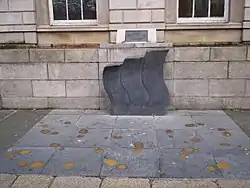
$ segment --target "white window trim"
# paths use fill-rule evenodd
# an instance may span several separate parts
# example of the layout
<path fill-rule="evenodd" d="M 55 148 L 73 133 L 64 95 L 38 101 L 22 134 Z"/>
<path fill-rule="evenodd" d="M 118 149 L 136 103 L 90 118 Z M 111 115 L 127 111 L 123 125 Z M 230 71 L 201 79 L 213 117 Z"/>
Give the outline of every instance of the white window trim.
<path fill-rule="evenodd" d="M 208 23 L 217 23 L 228 22 L 229 18 L 229 0 L 225 0 L 225 4 L 224 17 L 210 17 L 196 18 L 198 17 L 194 18 L 180 18 L 179 15 L 179 0 L 177 0 L 177 23 Z M 194 10 L 194 3 L 193 5 L 193 12 Z M 210 12 L 210 5 L 209 7 L 209 14 Z"/>
<path fill-rule="evenodd" d="M 48 0 L 49 9 L 50 25 L 56 25 L 60 26 L 61 24 L 61 26 L 66 25 L 85 25 L 83 26 L 90 25 L 97 25 L 98 23 L 98 2 L 100 0 L 96 0 L 96 15 L 97 13 L 96 17 L 97 19 L 91 20 L 90 19 L 86 20 L 54 20 L 53 5 L 52 0 Z"/>

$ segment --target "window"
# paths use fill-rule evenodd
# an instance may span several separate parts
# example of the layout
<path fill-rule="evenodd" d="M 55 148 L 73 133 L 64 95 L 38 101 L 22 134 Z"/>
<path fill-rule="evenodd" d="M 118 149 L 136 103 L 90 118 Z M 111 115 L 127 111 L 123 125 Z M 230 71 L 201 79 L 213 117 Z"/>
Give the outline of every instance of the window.
<path fill-rule="evenodd" d="M 179 0 L 178 11 L 178 22 L 223 22 L 227 21 L 228 13 L 228 0 Z"/>
<path fill-rule="evenodd" d="M 74 24 L 96 23 L 97 15 L 96 4 L 96 0 L 49 0 L 50 8 L 50 14 L 51 24 L 54 25 L 59 25 Z"/>

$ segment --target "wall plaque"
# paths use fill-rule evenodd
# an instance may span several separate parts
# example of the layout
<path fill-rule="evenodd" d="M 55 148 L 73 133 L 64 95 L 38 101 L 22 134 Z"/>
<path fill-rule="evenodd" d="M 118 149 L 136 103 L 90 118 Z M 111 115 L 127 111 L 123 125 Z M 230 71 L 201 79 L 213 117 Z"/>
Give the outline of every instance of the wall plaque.
<path fill-rule="evenodd" d="M 125 42 L 148 42 L 148 30 L 126 30 L 125 33 Z"/>

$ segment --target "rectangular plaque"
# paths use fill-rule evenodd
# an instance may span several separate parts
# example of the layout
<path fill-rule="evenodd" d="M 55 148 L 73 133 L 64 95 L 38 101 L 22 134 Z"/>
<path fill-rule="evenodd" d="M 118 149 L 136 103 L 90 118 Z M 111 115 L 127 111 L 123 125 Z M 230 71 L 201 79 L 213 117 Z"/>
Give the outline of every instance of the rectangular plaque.
<path fill-rule="evenodd" d="M 148 42 L 148 30 L 126 30 L 125 33 L 125 42 Z"/>

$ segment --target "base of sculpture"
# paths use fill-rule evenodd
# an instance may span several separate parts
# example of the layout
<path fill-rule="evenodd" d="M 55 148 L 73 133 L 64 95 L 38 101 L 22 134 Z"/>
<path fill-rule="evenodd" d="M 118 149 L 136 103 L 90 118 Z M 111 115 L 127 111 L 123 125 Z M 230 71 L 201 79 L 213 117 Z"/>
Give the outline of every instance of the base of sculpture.
<path fill-rule="evenodd" d="M 164 81 L 163 70 L 163 66 L 168 50 L 162 50 L 160 51 L 153 51 L 147 52 L 143 58 L 128 58 L 124 60 L 123 64 L 116 66 L 109 66 L 104 68 L 103 77 L 104 87 L 110 99 L 112 107 L 111 108 L 111 115 L 162 115 L 166 114 L 167 110 L 166 109 L 170 102 L 169 93 Z"/>

